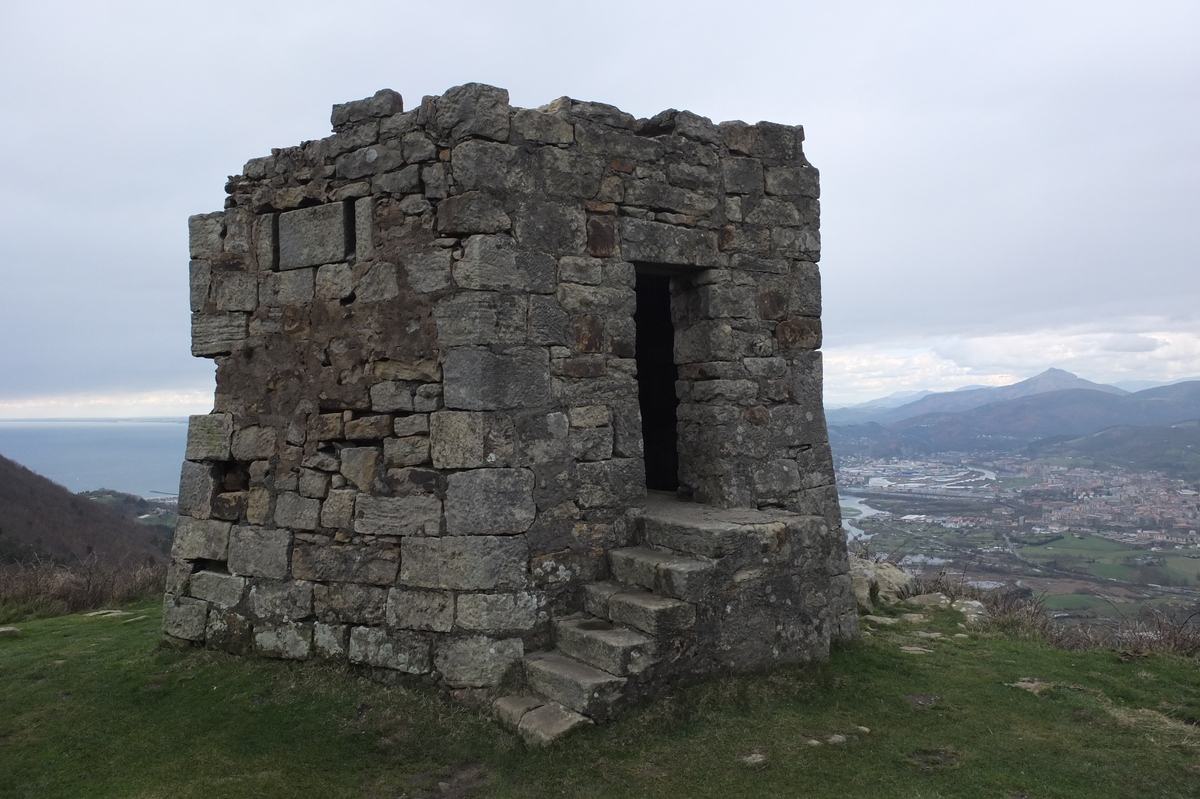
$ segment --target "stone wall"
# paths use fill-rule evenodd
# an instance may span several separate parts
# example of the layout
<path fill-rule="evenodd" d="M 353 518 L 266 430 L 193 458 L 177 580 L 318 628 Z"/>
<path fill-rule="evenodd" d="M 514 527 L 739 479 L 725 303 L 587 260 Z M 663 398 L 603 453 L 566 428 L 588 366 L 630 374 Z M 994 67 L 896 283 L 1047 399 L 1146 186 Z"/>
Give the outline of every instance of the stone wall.
<path fill-rule="evenodd" d="M 193 354 L 218 364 L 214 412 L 191 419 L 165 616 L 167 636 L 234 651 L 290 658 L 326 657 L 422 675 L 456 690 L 495 687 L 526 652 L 550 644 L 551 618 L 581 606 L 580 586 L 609 577 L 608 552 L 632 543 L 646 491 L 635 355 L 637 275 L 670 274 L 678 405 L 679 494 L 712 506 L 781 509 L 823 520 L 821 551 L 833 553 L 811 567 L 812 585 L 829 586 L 847 571 L 821 399 L 818 179 L 802 152 L 803 129 L 775 124 L 720 123 L 673 109 L 641 121 L 611 106 L 562 98 L 539 110 L 511 108 L 505 90 L 468 83 L 405 112 L 395 91 L 333 108 L 333 135 L 252 160 L 227 183 L 226 210 L 190 218 Z M 835 628 L 845 609 L 835 606 L 819 622 Z"/>

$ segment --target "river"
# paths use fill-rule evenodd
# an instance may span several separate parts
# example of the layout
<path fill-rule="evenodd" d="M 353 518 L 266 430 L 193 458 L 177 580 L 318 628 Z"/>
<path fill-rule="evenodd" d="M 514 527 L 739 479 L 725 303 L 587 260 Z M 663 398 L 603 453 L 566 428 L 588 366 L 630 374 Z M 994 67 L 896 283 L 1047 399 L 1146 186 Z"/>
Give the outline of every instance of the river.
<path fill-rule="evenodd" d="M 839 503 L 841 507 L 859 511 L 858 515 L 851 518 L 843 518 L 843 528 L 846 532 L 848 541 L 869 539 L 871 535 L 859 528 L 853 523 L 853 519 L 880 514 L 884 512 L 870 506 L 860 497 L 839 494 Z"/>

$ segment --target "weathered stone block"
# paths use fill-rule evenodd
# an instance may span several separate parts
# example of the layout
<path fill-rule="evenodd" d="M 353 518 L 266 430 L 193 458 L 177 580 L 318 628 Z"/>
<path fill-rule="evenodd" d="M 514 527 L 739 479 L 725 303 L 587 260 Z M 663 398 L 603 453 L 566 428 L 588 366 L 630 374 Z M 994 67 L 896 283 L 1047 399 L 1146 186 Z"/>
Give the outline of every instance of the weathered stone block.
<path fill-rule="evenodd" d="M 347 179 L 365 178 L 394 170 L 403 165 L 406 160 L 405 153 L 393 143 L 367 146 L 339 156 L 335 159 L 335 169 L 337 177 Z M 281 243 L 282 241 L 282 224 L 281 226 Z"/>
<path fill-rule="evenodd" d="M 205 632 L 205 642 L 207 646 L 223 650 L 235 654 L 248 654 L 252 649 L 253 626 L 248 618 L 232 610 L 214 608 L 209 611 Z"/>
<path fill-rule="evenodd" d="M 722 260 L 717 251 L 713 234 L 708 231 L 625 217 L 620 220 L 621 255 L 626 261 L 657 263 L 696 267 L 722 265 Z"/>
<path fill-rule="evenodd" d="M 439 533 L 442 514 L 442 503 L 437 497 L 424 496 L 385 497 L 362 494 L 357 499 L 355 508 L 354 531 L 362 535 L 410 536 L 417 535 L 435 535 Z"/>
<path fill-rule="evenodd" d="M 331 490 L 322 504 L 320 522 L 322 527 L 331 528 L 347 528 L 352 527 L 355 502 L 359 492 L 352 489 L 341 489 L 339 490 Z"/>
<path fill-rule="evenodd" d="M 246 521 L 252 525 L 266 525 L 272 517 L 272 503 L 270 491 L 263 486 L 254 486 L 247 492 Z"/>
<path fill-rule="evenodd" d="M 495 594 L 460 594 L 457 598 L 456 624 L 463 629 L 482 632 L 523 631 L 533 629 L 538 620 L 538 601 L 536 596 L 529 592 Z"/>
<path fill-rule="evenodd" d="M 316 656 L 332 659 L 341 659 L 347 655 L 349 626 L 339 624 L 327 624 L 318 622 L 313 625 L 313 651 Z"/>
<path fill-rule="evenodd" d="M 396 588 L 389 591 L 386 610 L 387 626 L 420 631 L 449 632 L 454 625 L 455 605 L 454 594 L 444 591 L 432 591 L 410 590 Z"/>
<path fill-rule="evenodd" d="M 510 668 L 514 667 L 524 655 L 523 643 L 520 638 L 506 639 L 497 639 L 484 636 L 475 636 L 467 638 L 445 639 L 438 643 L 434 663 L 435 667 L 447 684 L 453 687 L 485 687 L 498 685 Z"/>
<path fill-rule="evenodd" d="M 396 418 L 393 425 L 394 434 L 399 437 L 405 437 L 425 434 L 426 435 L 430 432 L 429 419 L 429 414 L 422 413 Z"/>
<path fill-rule="evenodd" d="M 389 438 L 384 443 L 384 458 L 387 465 L 391 467 L 404 467 L 421 465 L 430 462 L 430 441 L 428 436 L 411 436 L 400 438 Z"/>
<path fill-rule="evenodd" d="M 241 601 L 246 585 L 246 580 L 242 577 L 202 570 L 192 575 L 190 582 L 190 596 L 212 603 L 215 607 L 225 609 L 234 607 Z"/>
<path fill-rule="evenodd" d="M 517 589 L 525 587 L 529 552 L 527 542 L 520 536 L 454 536 L 443 538 L 406 538 L 402 545 L 403 559 L 399 582 L 404 586 L 455 590 Z"/>
<path fill-rule="evenodd" d="M 438 291 L 448 286 L 451 278 L 452 257 L 450 251 L 441 250 L 429 252 L 405 255 L 402 261 L 409 285 L 414 291 L 425 293 Z"/>
<path fill-rule="evenodd" d="M 233 457 L 238 460 L 248 461 L 253 460 L 266 460 L 276 454 L 278 442 L 278 433 L 274 428 L 257 426 L 251 426 L 236 431 L 233 436 L 231 449 Z"/>
<path fill-rule="evenodd" d="M 211 314 L 197 313 L 192 315 L 192 355 L 198 357 L 208 357 L 229 353 L 239 348 L 247 336 L 247 314 L 234 312 L 225 314 Z"/>
<path fill-rule="evenodd" d="M 581 256 L 587 252 L 586 215 L 582 209 L 566 204 L 528 200 L 515 211 L 512 224 L 513 236 L 520 248 L 555 255 Z"/>
<path fill-rule="evenodd" d="M 768 194 L 788 196 L 801 196 L 814 199 L 819 198 L 819 172 L 809 164 L 799 166 L 773 167 L 766 169 L 766 190 Z"/>
<path fill-rule="evenodd" d="M 348 254 L 348 206 L 342 202 L 285 212 L 279 215 L 278 224 L 279 250 L 279 269 L 284 270 L 318 266 L 346 260 Z"/>
<path fill-rule="evenodd" d="M 320 621 L 328 623 L 347 623 L 373 625 L 381 625 L 384 620 L 388 592 L 386 588 L 351 584 L 316 584 L 313 591 L 313 606 L 315 615 Z"/>
<path fill-rule="evenodd" d="M 430 640 L 419 634 L 400 630 L 394 631 L 368 627 L 354 627 L 351 632 L 349 647 L 349 658 L 351 662 L 414 674 L 424 674 L 430 672 Z"/>
<path fill-rule="evenodd" d="M 308 437 L 313 440 L 323 441 L 343 438 L 344 424 L 342 413 L 329 413 L 316 415 L 310 418 L 308 425 Z"/>
<path fill-rule="evenodd" d="M 448 346 L 508 344 L 523 344 L 527 336 L 528 310 L 528 297 L 518 294 L 501 294 L 493 292 L 465 291 L 440 299 L 434 309 L 434 319 L 437 327 L 439 339 Z"/>
<path fill-rule="evenodd" d="M 781 348 L 790 350 L 795 349 L 816 349 L 821 346 L 822 338 L 821 324 L 819 318 L 794 316 L 776 326 L 775 335 Z"/>
<path fill-rule="evenodd" d="M 571 451 L 577 461 L 595 461 L 606 460 L 612 457 L 613 451 L 613 431 L 611 427 L 594 427 L 592 428 L 577 428 L 572 430 L 570 434 Z"/>
<path fill-rule="evenodd" d="M 189 265 L 189 297 L 190 309 L 194 314 L 203 311 L 208 301 L 212 277 L 211 264 L 206 260 L 193 259 Z"/>
<path fill-rule="evenodd" d="M 721 160 L 721 169 L 725 187 L 725 191 L 731 194 L 746 194 L 761 193 L 764 189 L 764 172 L 762 164 L 755 159 L 749 158 L 732 157 Z"/>
<path fill-rule="evenodd" d="M 269 529 L 253 526 L 235 526 L 230 530 L 228 557 L 228 567 L 231 573 L 240 575 L 281 579 L 287 577 L 288 563 L 288 553 L 291 542 L 291 533 L 284 529 Z"/>
<path fill-rule="evenodd" d="M 412 390 L 407 385 L 394 381 L 382 381 L 369 388 L 372 410 L 393 412 L 398 411 L 411 411 L 413 403 Z"/>
<path fill-rule="evenodd" d="M 357 300 L 364 303 L 382 302 L 393 299 L 399 295 L 398 276 L 397 266 L 390 263 L 375 263 L 370 268 L 357 284 L 355 291 Z"/>
<path fill-rule="evenodd" d="M 414 395 L 413 409 L 419 413 L 430 413 L 439 410 L 443 407 L 443 387 L 439 384 L 428 384 L 418 387 Z"/>
<path fill-rule="evenodd" d="M 440 232 L 456 235 L 496 233 L 510 229 L 511 220 L 500 205 L 489 195 L 476 191 L 470 191 L 463 194 L 447 198 L 439 204 L 437 214 L 437 224 Z"/>
<path fill-rule="evenodd" d="M 197 519 L 180 515 L 176 528 L 172 549 L 172 558 L 190 560 L 201 559 L 221 561 L 226 559 L 231 523 L 222 521 Z"/>
<path fill-rule="evenodd" d="M 533 109 L 512 109 L 511 129 L 518 137 L 535 142 L 549 144 L 570 144 L 574 138 L 574 127 L 567 121 L 556 115 Z"/>
<path fill-rule="evenodd" d="M 255 648 L 261 655 L 286 659 L 301 660 L 308 658 L 312 647 L 312 625 L 307 623 L 286 622 L 281 624 L 256 629 L 254 637 Z"/>
<path fill-rule="evenodd" d="M 293 548 L 292 559 L 292 573 L 294 578 L 326 582 L 350 582 L 377 585 L 390 585 L 394 583 L 400 559 L 400 548 L 396 545 L 378 542 L 367 544 L 321 544 L 297 541 Z"/>
<path fill-rule="evenodd" d="M 334 105 L 331 114 L 331 123 L 334 130 L 341 130 L 355 123 L 376 118 L 389 117 L 403 112 L 403 100 L 400 94 L 390 89 L 381 89 L 371 97 L 356 101 Z"/>
<path fill-rule="evenodd" d="M 225 215 L 222 211 L 208 214 L 200 214 L 191 216 L 188 221 L 189 233 L 189 250 L 191 258 L 215 258 L 222 253 L 222 242 L 225 231 Z"/>
<path fill-rule="evenodd" d="M 252 614 L 258 619 L 272 621 L 291 621 L 305 619 L 313 614 L 313 582 L 298 579 L 285 582 L 275 581 L 257 581 L 251 586 L 249 594 L 249 606 Z"/>
<path fill-rule="evenodd" d="M 371 491 L 382 453 L 378 447 L 346 447 L 341 452 L 340 473 L 356 487 L 361 491 Z"/>
<path fill-rule="evenodd" d="M 212 460 L 217 461 L 229 459 L 232 434 L 232 415 L 227 413 L 213 413 L 213 414 L 189 416 L 189 422 L 185 458 L 194 461 Z"/>
<path fill-rule="evenodd" d="M 167 594 L 164 600 L 163 619 L 163 628 L 165 633 L 176 638 L 194 641 L 203 641 L 205 637 L 205 629 L 208 610 L 208 605 L 205 601 L 188 597 L 178 597 Z"/>
<path fill-rule="evenodd" d="M 504 191 L 510 189 L 525 171 L 521 151 L 516 146 L 483 141 L 473 140 L 464 142 L 454 147 L 451 165 L 455 180 L 461 190 L 483 190 Z M 426 185 L 426 195 L 429 196 L 429 181 L 423 173 Z"/>
<path fill-rule="evenodd" d="M 447 533 L 452 534 L 487 535 L 521 533 L 528 529 L 537 513 L 533 498 L 534 478 L 532 471 L 525 469 L 477 469 L 451 474 L 447 480 L 446 509 Z"/>
<path fill-rule="evenodd" d="M 266 276 L 262 287 L 261 296 L 262 305 L 279 308 L 307 303 L 314 300 L 316 268 L 298 268 L 285 272 L 273 273 Z"/>
<path fill-rule="evenodd" d="M 478 137 L 502 142 L 508 140 L 510 107 L 508 94 L 506 90 L 478 83 L 470 83 L 450 89 L 435 101 L 435 116 L 437 128 L 453 141 L 471 137 Z"/>
<path fill-rule="evenodd" d="M 353 293 L 353 280 L 352 267 L 348 263 L 325 264 L 317 269 L 315 278 L 314 295 L 317 300 L 334 301 L 345 299 Z"/>
<path fill-rule="evenodd" d="M 441 366 L 435 358 L 414 358 L 409 360 L 380 360 L 372 364 L 372 373 L 377 377 L 384 380 L 399 381 L 437 381 L 441 379 Z"/>
<path fill-rule="evenodd" d="M 252 273 L 223 271 L 214 274 L 213 298 L 218 311 L 254 311 L 258 305 L 258 276 Z"/>
<path fill-rule="evenodd" d="M 515 348 L 502 353 L 495 353 L 485 349 L 466 348 L 451 350 L 446 356 L 443 367 L 446 405 L 451 408 L 469 410 L 530 409 L 548 405 L 551 399 L 549 361 L 548 351 L 537 348 Z"/>
<path fill-rule="evenodd" d="M 298 481 L 298 491 L 301 496 L 309 498 L 324 499 L 328 492 L 331 480 L 328 473 L 306 468 L 300 470 Z"/>
<path fill-rule="evenodd" d="M 277 498 L 274 518 L 276 525 L 297 530 L 315 530 L 319 525 L 320 501 L 316 499 L 303 497 L 297 492 L 286 491 L 280 493 Z"/>
<path fill-rule="evenodd" d="M 382 193 L 398 195 L 404 195 L 417 192 L 420 188 L 420 165 L 412 164 L 394 172 L 376 175 L 372 182 L 372 189 L 377 193 Z"/>
<path fill-rule="evenodd" d="M 430 437 L 432 462 L 436 469 L 476 468 L 486 465 L 485 440 L 485 418 L 483 413 L 473 412 L 441 411 L 430 416 Z"/>
<path fill-rule="evenodd" d="M 388 415 L 373 415 L 355 419 L 345 422 L 345 438 L 351 440 L 363 440 L 380 439 L 391 435 L 392 429 L 392 417 Z"/>
<path fill-rule="evenodd" d="M 466 240 L 462 259 L 453 266 L 453 278 L 460 288 L 471 290 L 509 290 L 545 293 L 553 291 L 557 265 L 554 259 L 543 253 L 525 253 L 517 250 L 512 238 L 502 235 L 474 235 Z"/>

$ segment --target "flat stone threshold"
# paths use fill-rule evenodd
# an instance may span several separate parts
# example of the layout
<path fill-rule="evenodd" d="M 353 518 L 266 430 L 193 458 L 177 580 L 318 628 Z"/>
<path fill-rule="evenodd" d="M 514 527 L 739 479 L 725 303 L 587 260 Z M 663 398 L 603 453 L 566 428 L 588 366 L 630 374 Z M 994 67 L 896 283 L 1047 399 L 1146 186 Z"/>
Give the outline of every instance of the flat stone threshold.
<path fill-rule="evenodd" d="M 672 492 L 651 490 L 647 492 L 645 515 L 657 521 L 701 528 L 712 526 L 743 525 L 759 525 L 810 517 L 782 509 L 722 508 L 682 499 Z"/>

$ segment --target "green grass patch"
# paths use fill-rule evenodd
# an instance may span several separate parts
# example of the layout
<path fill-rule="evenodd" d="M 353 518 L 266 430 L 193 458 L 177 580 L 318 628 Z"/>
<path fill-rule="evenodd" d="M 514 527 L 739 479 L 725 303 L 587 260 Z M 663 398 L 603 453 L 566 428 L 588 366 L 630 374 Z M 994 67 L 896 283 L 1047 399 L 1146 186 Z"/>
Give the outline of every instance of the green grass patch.
<path fill-rule="evenodd" d="M 447 703 L 415 681 L 385 687 L 334 667 L 237 658 L 214 652 L 160 649 L 158 606 L 143 604 L 124 617 L 62 617 L 23 624 L 21 637 L 0 639 L 0 797 L 363 797 L 436 796 L 439 782 L 451 782 L 450 795 L 488 797 L 979 797 L 1193 796 L 1200 777 L 1200 669 L 1194 661 L 1158 655 L 1123 663 L 1114 653 L 1069 653 L 1031 642 L 970 632 L 964 639 L 954 611 L 935 612 L 927 622 L 883 627 L 861 643 L 837 648 L 829 662 L 680 687 L 670 695 L 542 751 L 529 751 L 484 718 Z M 1037 694 L 1012 685 L 1025 677 L 1047 685 Z M 941 633 L 941 638 L 918 637 L 916 631 Z M 904 653 L 902 645 L 929 651 Z"/>
<path fill-rule="evenodd" d="M 1109 601 L 1097 596 L 1086 594 L 1055 594 L 1044 597 L 1042 604 L 1046 610 L 1109 609 L 1113 606 Z"/>

